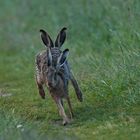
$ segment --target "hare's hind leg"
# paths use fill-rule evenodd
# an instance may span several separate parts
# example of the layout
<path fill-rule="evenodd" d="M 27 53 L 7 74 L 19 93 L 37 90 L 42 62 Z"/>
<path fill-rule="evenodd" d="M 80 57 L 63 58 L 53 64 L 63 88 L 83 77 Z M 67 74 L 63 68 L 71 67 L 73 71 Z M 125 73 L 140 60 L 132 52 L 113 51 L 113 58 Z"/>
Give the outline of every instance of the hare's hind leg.
<path fill-rule="evenodd" d="M 64 106 L 63 99 L 61 99 L 61 103 L 64 108 Z"/>
<path fill-rule="evenodd" d="M 43 88 L 43 84 L 41 82 L 37 77 L 36 75 L 36 81 L 39 92 L 39 93 L 43 100 L 44 98 L 45 100 L 45 92 Z"/>

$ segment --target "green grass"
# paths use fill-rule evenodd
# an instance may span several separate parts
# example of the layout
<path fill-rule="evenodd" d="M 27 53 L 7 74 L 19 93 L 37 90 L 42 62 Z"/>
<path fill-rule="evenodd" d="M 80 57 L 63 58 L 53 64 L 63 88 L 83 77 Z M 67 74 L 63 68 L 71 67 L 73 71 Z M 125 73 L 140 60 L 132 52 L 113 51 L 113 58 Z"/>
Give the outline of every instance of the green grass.
<path fill-rule="evenodd" d="M 140 21 L 139 17 L 140 5 L 140 0 L 117 0 L 95 0 L 59 1 L 53 0 L 49 1 L 39 0 L 30 1 L 6 0 L 0 2 L 0 93 L 6 94 L 9 93 L 13 96 L 5 97 L 0 97 L 0 139 L 47 139 L 76 139 L 119 140 L 138 140 L 140 137 Z M 84 102 L 79 104 L 71 84 L 69 90 L 75 116 L 73 122 L 69 125 L 64 127 L 56 121 L 60 118 L 57 112 L 56 106 L 46 90 L 47 99 L 43 100 L 39 97 L 37 88 L 35 83 L 34 76 L 35 71 L 34 64 L 35 55 L 40 51 L 45 49 L 41 41 L 39 31 L 40 28 L 46 29 L 54 40 L 58 32 L 64 25 L 68 28 L 67 34 L 68 34 L 67 40 L 62 49 L 69 48 L 70 50 L 69 60 L 74 73 L 84 94 Z M 22 124 L 22 128 L 17 128 L 18 124 Z"/>

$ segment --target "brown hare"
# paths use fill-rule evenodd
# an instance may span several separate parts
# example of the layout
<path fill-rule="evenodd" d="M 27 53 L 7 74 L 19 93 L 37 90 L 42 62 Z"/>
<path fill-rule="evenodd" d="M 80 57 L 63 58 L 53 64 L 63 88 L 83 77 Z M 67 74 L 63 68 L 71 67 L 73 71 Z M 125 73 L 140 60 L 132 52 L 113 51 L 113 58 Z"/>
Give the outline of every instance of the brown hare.
<path fill-rule="evenodd" d="M 73 113 L 70 100 L 68 93 L 68 83 L 70 79 L 75 90 L 78 100 L 80 101 L 84 100 L 82 98 L 82 93 L 78 85 L 76 80 L 73 75 L 69 67 L 69 65 L 67 61 L 67 57 L 69 53 L 69 51 L 70 50 L 66 49 L 63 51 L 60 50 L 60 49 L 64 42 L 66 38 L 66 28 L 63 28 L 58 35 L 56 39 L 55 44 L 53 42 L 49 35 L 45 31 L 41 29 L 40 31 L 41 33 L 41 37 L 43 42 L 47 48 L 46 50 L 40 53 L 36 56 L 36 81 L 39 91 L 39 93 L 44 100 L 45 96 L 45 93 L 43 87 L 44 84 L 47 85 L 49 91 L 52 97 L 56 103 L 59 111 L 59 114 L 62 116 L 63 120 L 63 125 L 64 125 L 70 122 L 66 114 L 65 113 L 63 106 L 63 98 L 65 98 L 67 100 L 71 117 L 72 118 L 73 117 Z"/>

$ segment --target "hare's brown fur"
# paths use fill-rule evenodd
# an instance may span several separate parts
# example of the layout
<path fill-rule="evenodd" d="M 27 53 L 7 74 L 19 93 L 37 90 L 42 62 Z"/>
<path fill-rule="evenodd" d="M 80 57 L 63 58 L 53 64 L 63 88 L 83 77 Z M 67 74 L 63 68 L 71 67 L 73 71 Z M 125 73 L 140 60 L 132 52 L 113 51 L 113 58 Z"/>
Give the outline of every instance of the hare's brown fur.
<path fill-rule="evenodd" d="M 76 92 L 77 98 L 80 100 L 78 101 L 82 101 L 82 94 L 80 89 L 70 69 L 67 61 L 66 58 L 68 54 L 69 50 L 67 49 L 66 49 L 62 52 L 60 49 L 60 48 L 64 42 L 66 37 L 66 33 L 65 32 L 66 28 L 63 28 L 58 35 L 56 40 L 55 42 L 55 46 L 54 46 L 53 42 L 48 34 L 44 30 L 40 30 L 41 32 L 41 36 L 43 43 L 47 46 L 47 50 L 45 50 L 36 55 L 36 81 L 39 91 L 39 93 L 44 100 L 45 96 L 45 93 L 43 87 L 44 83 L 47 86 L 50 93 L 55 102 L 56 102 L 59 112 L 63 119 L 63 123 L 64 125 L 70 122 L 66 114 L 65 113 L 63 106 L 63 98 L 65 98 L 67 100 L 69 107 L 71 118 L 73 117 L 73 113 L 70 100 L 68 93 L 68 82 L 70 79 Z"/>

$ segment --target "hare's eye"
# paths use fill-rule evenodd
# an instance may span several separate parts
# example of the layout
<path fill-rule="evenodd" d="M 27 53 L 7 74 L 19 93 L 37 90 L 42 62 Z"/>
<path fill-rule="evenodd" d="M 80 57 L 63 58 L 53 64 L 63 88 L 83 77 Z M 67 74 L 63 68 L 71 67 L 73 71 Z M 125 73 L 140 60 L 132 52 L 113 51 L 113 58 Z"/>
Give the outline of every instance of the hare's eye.
<path fill-rule="evenodd" d="M 48 68 L 46 71 L 47 75 L 49 72 Z"/>

